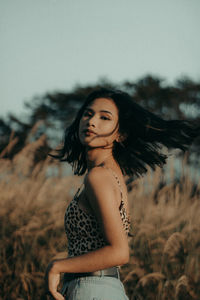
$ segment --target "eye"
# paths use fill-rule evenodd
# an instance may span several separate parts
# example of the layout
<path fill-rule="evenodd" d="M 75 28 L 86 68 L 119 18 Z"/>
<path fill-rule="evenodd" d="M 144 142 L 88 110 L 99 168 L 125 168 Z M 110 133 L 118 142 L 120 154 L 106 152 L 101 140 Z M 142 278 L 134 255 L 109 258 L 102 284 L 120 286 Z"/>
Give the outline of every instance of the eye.
<path fill-rule="evenodd" d="M 92 113 L 88 111 L 85 111 L 83 114 L 83 116 L 92 116 Z"/>
<path fill-rule="evenodd" d="M 101 119 L 105 120 L 109 120 L 111 119 L 105 116 L 101 116 Z"/>

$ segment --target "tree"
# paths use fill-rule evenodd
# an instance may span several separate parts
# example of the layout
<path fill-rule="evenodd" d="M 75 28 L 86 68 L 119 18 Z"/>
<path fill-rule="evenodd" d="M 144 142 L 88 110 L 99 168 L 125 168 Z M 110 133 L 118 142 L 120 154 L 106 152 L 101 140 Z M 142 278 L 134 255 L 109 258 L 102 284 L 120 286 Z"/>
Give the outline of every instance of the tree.
<path fill-rule="evenodd" d="M 148 75 L 134 82 L 128 81 L 123 82 L 119 87 L 103 78 L 97 85 L 77 86 L 71 91 L 64 93 L 62 92 L 48 93 L 40 97 L 34 97 L 32 101 L 24 103 L 29 111 L 29 122 L 23 122 L 13 114 L 9 114 L 7 123 L 0 118 L 0 150 L 2 151 L 9 141 L 11 132 L 13 132 L 12 138 L 18 137 L 18 141 L 10 154 L 10 158 L 21 149 L 26 143 L 30 142 L 30 131 L 31 133 L 31 139 L 34 139 L 32 128 L 37 124 L 41 124 L 34 131 L 35 139 L 45 133 L 48 138 L 49 144 L 54 146 L 61 142 L 65 128 L 71 123 L 78 109 L 81 105 L 86 97 L 91 91 L 100 87 L 115 88 L 121 89 L 128 92 L 136 102 L 151 111 L 162 116 L 167 119 L 191 119 L 199 123 L 200 121 L 200 83 L 195 82 L 188 78 L 181 78 L 176 81 L 175 86 L 167 85 L 163 79 Z M 200 140 L 197 139 L 191 151 L 199 151 L 200 145 Z"/>

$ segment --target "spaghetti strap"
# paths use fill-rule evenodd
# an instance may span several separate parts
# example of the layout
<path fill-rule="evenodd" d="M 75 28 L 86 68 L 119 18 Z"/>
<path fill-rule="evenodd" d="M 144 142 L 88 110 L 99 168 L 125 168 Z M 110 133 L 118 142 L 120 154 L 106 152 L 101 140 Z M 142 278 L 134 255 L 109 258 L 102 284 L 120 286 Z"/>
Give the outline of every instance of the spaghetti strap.
<path fill-rule="evenodd" d="M 78 199 L 79 193 L 84 184 L 84 181 L 79 187 L 77 191 L 74 196 L 74 199 Z"/>
<path fill-rule="evenodd" d="M 104 168 L 110 171 L 111 171 L 111 172 L 114 176 L 118 184 L 120 191 L 121 196 L 121 200 L 119 208 L 120 210 L 124 204 L 123 197 L 122 189 L 120 181 L 116 173 L 110 168 L 103 166 L 102 167 Z"/>
<path fill-rule="evenodd" d="M 123 219 L 124 217 L 124 221 L 126 225 L 125 226 L 128 233 L 129 238 L 130 237 L 134 237 L 133 236 L 130 232 L 130 223 L 131 225 L 130 219 L 130 215 L 131 214 L 127 213 L 125 206 L 125 202 L 124 204 L 122 189 L 120 181 L 116 173 L 110 168 L 103 166 L 101 167 L 105 167 L 103 168 L 110 170 L 112 174 L 113 174 L 116 179 L 119 186 L 120 191 L 121 195 L 121 202 L 119 208 L 120 214 Z"/>

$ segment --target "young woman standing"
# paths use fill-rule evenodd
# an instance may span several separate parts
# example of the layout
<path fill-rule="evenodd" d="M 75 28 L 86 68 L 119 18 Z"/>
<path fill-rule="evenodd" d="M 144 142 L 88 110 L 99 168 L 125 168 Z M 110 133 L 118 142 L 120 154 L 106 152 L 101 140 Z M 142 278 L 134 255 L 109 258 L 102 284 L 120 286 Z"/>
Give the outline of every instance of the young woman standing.
<path fill-rule="evenodd" d="M 91 93 L 79 111 L 74 122 L 66 131 L 64 145 L 58 156 L 52 156 L 71 163 L 75 174 L 82 175 L 86 173 L 83 183 L 66 210 L 65 217 L 65 228 L 68 239 L 68 258 L 51 261 L 47 268 L 46 277 L 49 293 L 57 300 L 67 299 L 72 300 L 123 300 L 127 299 L 123 285 L 120 280 L 119 267 L 129 262 L 129 256 L 128 237 L 130 228 L 129 211 L 126 186 L 123 175 L 138 176 L 147 171 L 146 166 L 148 165 L 154 169 L 156 165 L 162 167 L 166 162 L 167 156 L 161 153 L 161 146 L 186 150 L 193 140 L 199 133 L 199 128 L 195 128 L 189 121 L 166 121 L 136 104 L 128 94 L 117 90 L 100 89 Z M 62 292 L 57 291 L 61 273 L 65 273 Z"/>

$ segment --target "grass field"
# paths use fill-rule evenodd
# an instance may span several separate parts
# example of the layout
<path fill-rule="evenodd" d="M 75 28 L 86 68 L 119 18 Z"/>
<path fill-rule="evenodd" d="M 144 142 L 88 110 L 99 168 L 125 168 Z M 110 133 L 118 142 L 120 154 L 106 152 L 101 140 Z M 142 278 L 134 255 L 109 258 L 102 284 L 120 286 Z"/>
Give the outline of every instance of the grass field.
<path fill-rule="evenodd" d="M 63 176 L 62 169 L 58 163 L 49 158 L 35 164 L 36 152 L 43 142 L 42 138 L 27 146 L 11 160 L 1 158 L 0 173 L 0 237 L 0 300 L 45 299 L 44 282 L 44 271 L 49 261 L 54 257 L 66 257 L 67 240 L 65 235 L 63 223 L 65 210 L 74 192 L 80 184 L 81 178 L 70 176 Z M 132 218 L 132 230 L 134 237 L 130 239 L 130 263 L 122 267 L 121 276 L 130 299 L 147 300 L 168 300 L 200 299 L 200 186 L 194 184 L 188 171 L 184 172 L 184 161 L 182 176 L 179 181 L 174 180 L 173 160 L 171 166 L 170 180 L 167 184 L 161 169 L 157 169 L 154 173 L 150 172 L 141 179 L 134 181 L 130 186 L 129 198 Z M 49 176 L 49 168 L 53 170 Z"/>

